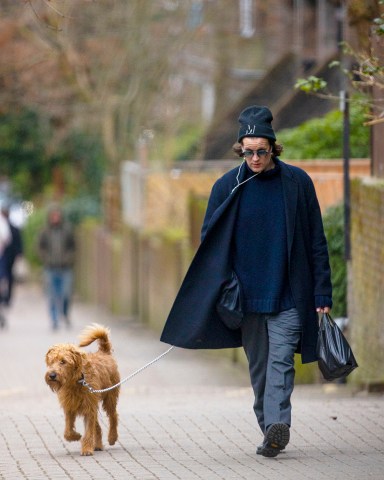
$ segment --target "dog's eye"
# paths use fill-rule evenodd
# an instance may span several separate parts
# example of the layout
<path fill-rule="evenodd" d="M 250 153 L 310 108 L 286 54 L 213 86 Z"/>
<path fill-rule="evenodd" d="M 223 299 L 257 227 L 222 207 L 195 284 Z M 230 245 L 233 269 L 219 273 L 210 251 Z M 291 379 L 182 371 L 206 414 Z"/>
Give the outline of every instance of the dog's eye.
<path fill-rule="evenodd" d="M 64 365 L 66 363 L 65 360 L 60 360 L 60 364 Z"/>

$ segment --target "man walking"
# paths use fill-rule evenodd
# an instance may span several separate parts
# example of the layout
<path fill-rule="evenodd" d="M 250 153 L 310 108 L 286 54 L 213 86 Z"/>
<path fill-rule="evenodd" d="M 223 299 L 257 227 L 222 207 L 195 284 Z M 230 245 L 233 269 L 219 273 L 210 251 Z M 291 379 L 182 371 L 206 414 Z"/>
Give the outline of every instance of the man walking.
<path fill-rule="evenodd" d="M 44 267 L 45 282 L 48 295 L 50 316 L 53 329 L 58 329 L 60 320 L 63 319 L 69 328 L 70 324 L 69 313 L 72 293 L 73 273 L 73 268 L 75 257 L 75 242 L 74 233 L 71 225 L 64 220 L 64 215 L 62 209 L 58 206 L 53 206 L 48 213 L 47 224 L 40 235 L 38 243 L 38 252 Z"/>
<path fill-rule="evenodd" d="M 255 398 L 254 411 L 264 438 L 256 453 L 268 457 L 275 457 L 286 447 L 290 438 L 291 416 L 291 396 L 294 386 L 294 354 L 299 351 L 303 363 L 317 361 L 316 346 L 318 331 L 318 312 L 329 312 L 332 305 L 332 291 L 328 253 L 318 201 L 311 178 L 301 169 L 283 162 L 278 158 L 283 149 L 277 142 L 272 126 L 272 112 L 265 106 L 250 106 L 240 113 L 237 141 L 233 148 L 243 161 L 240 165 L 225 174 L 213 185 L 202 229 L 202 241 L 183 282 L 170 313 L 161 338 L 164 342 L 184 348 L 230 348 L 243 346 L 248 359 L 250 376 Z M 221 319 L 216 307 L 223 287 L 233 276 L 234 272 L 240 285 L 243 317 L 239 327 L 231 330 Z"/>

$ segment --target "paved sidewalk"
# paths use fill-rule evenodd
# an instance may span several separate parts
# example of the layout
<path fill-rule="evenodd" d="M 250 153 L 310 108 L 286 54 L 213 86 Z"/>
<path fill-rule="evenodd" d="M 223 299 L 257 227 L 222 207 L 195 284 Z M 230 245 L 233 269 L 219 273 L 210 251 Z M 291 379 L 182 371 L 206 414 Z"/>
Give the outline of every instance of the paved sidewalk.
<path fill-rule="evenodd" d="M 95 307 L 76 302 L 73 311 L 73 328 L 50 331 L 45 302 L 38 286 L 17 286 L 14 305 L 8 313 L 8 328 L 0 331 L 0 479 L 31 479 L 129 479 L 150 480 L 159 479 L 206 480 L 250 479 L 323 480 L 364 479 L 380 480 L 384 479 L 384 397 L 364 394 L 353 396 L 342 386 L 296 387 L 293 399 L 293 425 L 291 431 L 291 442 L 284 453 L 273 459 L 256 456 L 254 451 L 262 438 L 252 411 L 253 398 L 246 371 L 237 369 L 225 360 L 206 353 L 177 349 L 122 386 L 119 406 L 120 423 L 118 443 L 91 457 L 80 457 L 80 443 L 68 443 L 63 439 L 64 419 L 56 397 L 44 383 L 44 355 L 50 345 L 60 342 L 75 342 L 83 326 L 96 321 L 111 327 L 115 355 L 124 378 L 166 350 L 167 346 L 158 342 L 158 336 L 132 321 L 111 316 Z M 82 432 L 82 423 L 78 421 L 78 430 Z"/>

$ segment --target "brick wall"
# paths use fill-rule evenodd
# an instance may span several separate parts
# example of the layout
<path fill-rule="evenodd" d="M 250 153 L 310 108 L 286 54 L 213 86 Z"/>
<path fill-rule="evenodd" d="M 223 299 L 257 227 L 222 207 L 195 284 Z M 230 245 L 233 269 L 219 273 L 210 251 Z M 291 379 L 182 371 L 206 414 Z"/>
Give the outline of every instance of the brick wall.
<path fill-rule="evenodd" d="M 384 324 L 384 194 L 384 181 L 373 178 L 354 180 L 351 186 L 351 261 L 349 275 L 349 315 L 351 324 L 350 331 L 352 345 L 359 367 L 351 376 L 351 380 L 359 384 L 370 385 L 384 382 Z"/>

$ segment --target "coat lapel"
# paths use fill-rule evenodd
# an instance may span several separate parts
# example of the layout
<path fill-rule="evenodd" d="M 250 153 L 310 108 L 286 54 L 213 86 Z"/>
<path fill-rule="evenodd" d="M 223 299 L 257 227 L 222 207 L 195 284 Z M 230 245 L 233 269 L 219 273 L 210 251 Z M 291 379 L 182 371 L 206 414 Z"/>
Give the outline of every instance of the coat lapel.
<path fill-rule="evenodd" d="M 239 197 L 240 196 L 241 186 L 230 192 L 229 190 L 228 196 L 225 200 L 216 210 L 213 214 L 208 227 L 206 235 L 211 231 L 212 231 L 219 220 L 227 209 L 230 204 L 234 203 L 233 207 L 235 211 L 236 210 Z M 238 179 L 239 183 L 243 182 L 247 176 L 247 172 L 244 164 L 243 166 Z M 234 187 L 237 185 L 235 183 Z"/>
<path fill-rule="evenodd" d="M 297 183 L 289 171 L 281 161 L 282 171 L 282 180 L 284 200 L 285 204 L 286 220 L 287 232 L 288 254 L 290 259 L 295 227 L 295 222 L 297 209 L 298 193 L 298 185 Z"/>

